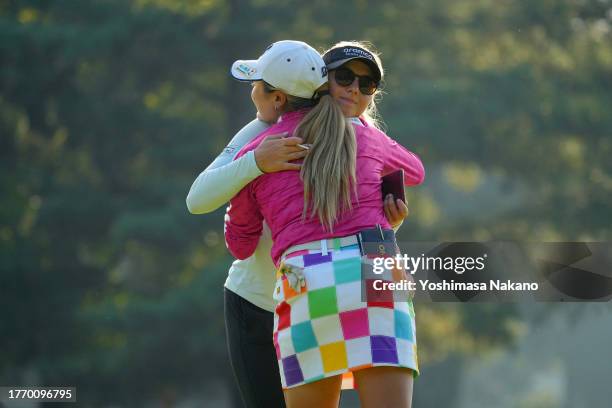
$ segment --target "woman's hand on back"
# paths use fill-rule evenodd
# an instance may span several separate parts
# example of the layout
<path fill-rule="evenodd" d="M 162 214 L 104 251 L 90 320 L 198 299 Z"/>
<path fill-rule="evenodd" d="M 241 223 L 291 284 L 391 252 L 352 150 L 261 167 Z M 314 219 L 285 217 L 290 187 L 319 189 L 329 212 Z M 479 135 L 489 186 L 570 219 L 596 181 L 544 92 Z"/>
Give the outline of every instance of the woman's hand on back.
<path fill-rule="evenodd" d="M 288 170 L 301 170 L 301 163 L 290 163 L 292 161 L 304 158 L 309 151 L 297 145 L 302 144 L 302 139 L 298 137 L 285 137 L 287 133 L 283 133 L 275 135 L 271 135 L 265 138 L 259 146 L 255 149 L 254 153 L 257 166 L 263 173 L 270 173 Z"/>

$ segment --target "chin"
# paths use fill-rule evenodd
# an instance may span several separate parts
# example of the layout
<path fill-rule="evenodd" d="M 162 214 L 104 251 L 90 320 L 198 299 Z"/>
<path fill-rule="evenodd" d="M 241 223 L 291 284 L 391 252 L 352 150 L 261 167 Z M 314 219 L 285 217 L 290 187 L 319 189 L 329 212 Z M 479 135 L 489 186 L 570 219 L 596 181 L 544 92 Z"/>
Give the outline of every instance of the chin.
<path fill-rule="evenodd" d="M 354 112 L 351 110 L 346 109 L 342 109 L 342 111 L 345 117 L 352 117 L 354 116 Z"/>

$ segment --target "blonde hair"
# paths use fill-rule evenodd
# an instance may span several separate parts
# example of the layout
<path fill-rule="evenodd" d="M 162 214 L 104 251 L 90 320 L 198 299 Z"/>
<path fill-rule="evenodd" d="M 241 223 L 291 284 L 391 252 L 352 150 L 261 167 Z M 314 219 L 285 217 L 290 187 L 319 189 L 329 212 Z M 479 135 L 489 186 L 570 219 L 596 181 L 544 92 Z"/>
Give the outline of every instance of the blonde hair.
<path fill-rule="evenodd" d="M 372 100 L 362 115 L 361 115 L 366 122 L 380 130 L 385 131 L 386 126 L 377 108 L 377 104 L 382 98 L 383 92 L 379 87 L 373 96 Z M 347 47 L 348 46 L 361 48 L 367 51 L 373 55 L 380 70 L 381 76 L 381 83 L 384 76 L 384 71 L 381 59 L 380 58 L 380 54 L 370 42 L 366 41 L 357 41 L 354 40 L 350 41 L 342 41 L 335 44 L 324 52 L 323 55 L 337 48 Z"/>
<path fill-rule="evenodd" d="M 306 144 L 311 144 L 310 150 L 303 163 L 300 174 L 304 187 L 304 206 L 302 218 L 306 219 L 308 212 L 311 218 L 316 214 L 324 228 L 331 232 L 341 212 L 352 209 L 352 194 L 356 195 L 356 141 L 354 129 L 344 116 L 340 107 L 337 103 L 328 93 L 317 99 L 316 104 L 303 118 L 296 129 L 295 135 L 301 137 Z M 288 110 L 304 105 L 299 98 L 288 96 Z"/>
<path fill-rule="evenodd" d="M 302 138 L 303 143 L 311 145 L 308 153 L 303 162 L 300 173 L 304 188 L 302 219 L 306 219 L 309 213 L 311 218 L 316 215 L 324 228 L 331 232 L 341 212 L 352 210 L 352 196 L 357 197 L 356 168 L 356 154 L 357 146 L 354 128 L 344 115 L 338 103 L 328 93 L 326 83 L 317 91 L 312 99 L 295 97 L 280 89 L 275 88 L 264 81 L 265 92 L 280 91 L 284 93 L 287 101 L 283 111 L 288 112 L 309 109 L 296 128 L 294 135 Z"/>

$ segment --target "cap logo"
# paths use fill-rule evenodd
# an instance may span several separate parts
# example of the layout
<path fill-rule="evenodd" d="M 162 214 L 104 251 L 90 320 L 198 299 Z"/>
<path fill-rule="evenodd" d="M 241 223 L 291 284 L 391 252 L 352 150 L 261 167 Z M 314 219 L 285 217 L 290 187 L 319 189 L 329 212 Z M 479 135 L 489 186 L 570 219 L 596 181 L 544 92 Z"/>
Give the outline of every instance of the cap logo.
<path fill-rule="evenodd" d="M 322 78 L 325 78 L 328 74 L 328 70 L 326 66 L 322 66 L 321 69 Z"/>
<path fill-rule="evenodd" d="M 358 57 L 365 58 L 367 59 L 375 62 L 373 55 L 366 51 L 358 48 L 350 48 L 348 47 L 343 49 L 344 54 L 348 57 Z"/>
<path fill-rule="evenodd" d="M 240 64 L 235 68 L 239 71 L 248 77 L 250 77 L 254 75 L 257 71 L 255 68 L 252 68 L 245 64 Z"/>

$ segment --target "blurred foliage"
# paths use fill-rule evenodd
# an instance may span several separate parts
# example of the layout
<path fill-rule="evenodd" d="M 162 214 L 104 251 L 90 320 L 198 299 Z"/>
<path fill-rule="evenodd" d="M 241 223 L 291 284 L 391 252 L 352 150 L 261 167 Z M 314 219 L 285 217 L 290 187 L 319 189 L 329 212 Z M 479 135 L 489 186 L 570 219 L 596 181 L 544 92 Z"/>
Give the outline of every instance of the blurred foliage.
<path fill-rule="evenodd" d="M 230 260 L 222 242 L 222 212 L 198 217 L 188 215 L 184 199 L 193 179 L 218 153 L 233 133 L 254 116 L 247 88 L 228 77 L 229 65 L 237 58 L 256 58 L 269 43 L 282 39 L 301 39 L 322 50 L 340 40 L 367 39 L 379 47 L 387 71 L 382 111 L 391 136 L 421 155 L 429 175 L 424 186 L 408 191 L 411 215 L 400 232 L 400 239 L 425 240 L 609 240 L 612 188 L 612 46 L 611 36 L 612 2 L 605 0 L 545 0 L 535 1 L 451 0 L 300 2 L 194 0 L 72 1 L 27 0 L 0 2 L 0 309 L 0 381 L 6 384 L 18 383 L 33 371 L 42 384 L 77 384 L 83 400 L 91 404 L 120 403 L 132 406 L 170 394 L 200 389 L 207 380 L 228 371 L 222 321 L 222 285 Z M 449 356 L 471 356 L 508 345 L 525 331 L 511 306 L 416 305 L 422 369 Z M 535 396 L 524 406 L 548 406 L 546 396 Z"/>

